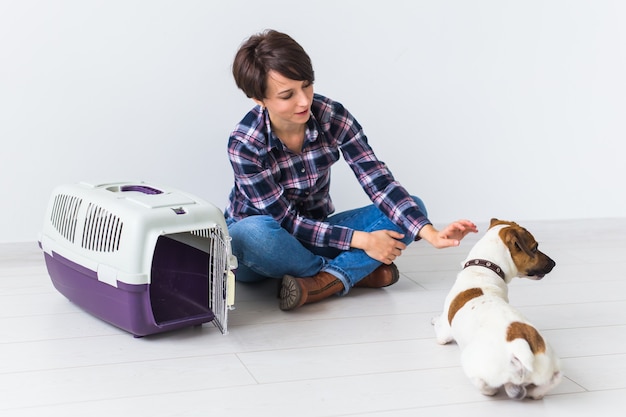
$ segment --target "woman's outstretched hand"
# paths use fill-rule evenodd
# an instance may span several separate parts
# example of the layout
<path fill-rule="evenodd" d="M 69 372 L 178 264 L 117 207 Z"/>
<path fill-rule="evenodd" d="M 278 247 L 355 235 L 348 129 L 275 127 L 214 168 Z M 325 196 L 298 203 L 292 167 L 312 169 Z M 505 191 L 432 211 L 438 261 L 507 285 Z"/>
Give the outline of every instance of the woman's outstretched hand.
<path fill-rule="evenodd" d="M 389 230 L 380 230 L 378 231 L 370 232 L 354 231 L 351 247 L 362 249 L 372 258 L 386 264 L 393 262 L 397 257 L 401 255 L 406 246 L 401 240 L 404 236 L 403 234 Z M 422 228 L 419 233 L 419 237 L 425 240 L 436 248 L 442 248 L 458 246 L 463 238 L 470 233 L 475 233 L 478 231 L 476 225 L 468 220 L 460 220 L 450 224 L 440 231 L 436 229 L 431 225 L 427 225 Z"/>
<path fill-rule="evenodd" d="M 474 223 L 468 220 L 459 220 L 450 224 L 440 231 L 436 229 L 431 225 L 427 225 L 422 228 L 419 233 L 419 237 L 427 241 L 435 248 L 443 248 L 459 246 L 461 240 L 469 233 L 477 233 L 478 229 Z"/>

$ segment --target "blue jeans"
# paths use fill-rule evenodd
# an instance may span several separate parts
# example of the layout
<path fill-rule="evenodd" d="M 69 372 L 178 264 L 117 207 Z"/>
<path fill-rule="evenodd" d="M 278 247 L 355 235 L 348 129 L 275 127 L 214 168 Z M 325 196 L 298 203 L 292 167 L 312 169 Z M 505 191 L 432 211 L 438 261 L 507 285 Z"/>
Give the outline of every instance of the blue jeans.
<path fill-rule="evenodd" d="M 281 279 L 285 274 L 297 277 L 308 277 L 324 271 L 334 275 L 342 281 L 344 288 L 342 295 L 347 293 L 355 284 L 379 267 L 382 263 L 370 257 L 361 249 L 352 249 L 344 251 L 329 247 L 315 247 L 301 242 L 282 227 L 270 215 L 255 215 L 236 221 L 231 219 L 227 220 L 233 255 L 237 256 L 238 266 L 235 276 L 238 281 L 253 282 L 269 278 Z M 400 228 L 393 223 L 373 204 L 364 207 L 343 212 L 330 216 L 326 221 L 331 224 L 343 226 L 356 230 L 368 232 L 379 230 L 393 230 L 404 233 Z M 427 213 L 424 204 L 418 197 L 413 197 L 425 215 Z M 413 241 L 409 236 L 401 240 L 407 245 Z"/>

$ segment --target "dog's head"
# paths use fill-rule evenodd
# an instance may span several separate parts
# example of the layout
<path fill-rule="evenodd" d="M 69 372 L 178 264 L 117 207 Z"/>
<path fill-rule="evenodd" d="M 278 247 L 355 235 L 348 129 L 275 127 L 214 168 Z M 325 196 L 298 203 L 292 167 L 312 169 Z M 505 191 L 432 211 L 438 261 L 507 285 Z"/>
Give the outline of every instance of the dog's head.
<path fill-rule="evenodd" d="M 541 279 L 554 268 L 555 262 L 549 257 L 538 249 L 538 244 L 533 235 L 524 228 L 513 222 L 500 220 L 493 218 L 490 223 L 490 229 L 497 226 L 504 226 L 499 231 L 500 238 L 509 250 L 513 262 L 518 271 L 517 276 L 537 280 Z"/>

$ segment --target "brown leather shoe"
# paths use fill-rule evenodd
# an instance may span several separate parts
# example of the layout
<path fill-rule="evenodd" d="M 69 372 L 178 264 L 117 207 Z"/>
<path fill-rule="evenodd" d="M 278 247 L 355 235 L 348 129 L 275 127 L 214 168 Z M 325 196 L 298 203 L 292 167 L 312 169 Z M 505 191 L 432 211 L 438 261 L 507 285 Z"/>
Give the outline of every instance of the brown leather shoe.
<path fill-rule="evenodd" d="M 283 277 L 280 293 L 280 308 L 285 311 L 292 310 L 305 304 L 317 302 L 341 291 L 344 287 L 342 282 L 332 274 L 323 271 L 312 277 L 300 278 L 294 277 L 287 275 Z"/>
<path fill-rule="evenodd" d="M 392 263 L 388 265 L 383 264 L 371 273 L 355 284 L 355 287 L 378 288 L 386 287 L 395 284 L 399 279 L 399 272 L 395 264 Z"/>

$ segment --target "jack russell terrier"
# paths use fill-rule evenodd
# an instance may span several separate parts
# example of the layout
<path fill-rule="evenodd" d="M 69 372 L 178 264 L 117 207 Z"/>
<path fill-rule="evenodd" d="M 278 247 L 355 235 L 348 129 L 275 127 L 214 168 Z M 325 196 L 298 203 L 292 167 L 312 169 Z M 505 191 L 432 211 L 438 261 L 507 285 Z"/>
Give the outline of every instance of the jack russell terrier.
<path fill-rule="evenodd" d="M 537 280 L 541 279 L 553 269 L 555 262 L 539 250 L 537 242 L 527 230 L 512 222 L 492 219 L 488 230 L 470 251 L 456 280 L 445 301 L 443 314 L 433 319 L 437 342 L 444 345 L 455 340 L 461 350 L 461 361 L 464 371 L 476 387 L 485 395 L 495 395 L 502 386 L 510 398 L 519 399 L 528 398 L 539 399 L 560 382 L 562 376 L 559 366 L 559 359 L 538 331 L 517 311 L 508 304 L 508 284 L 515 276 Z"/>

